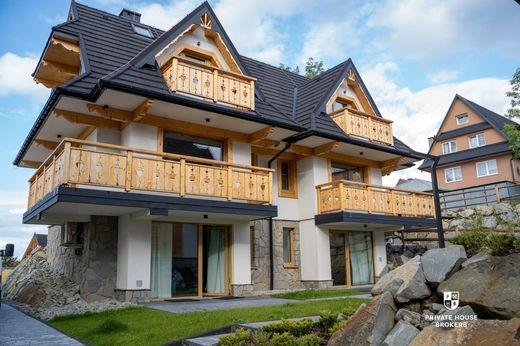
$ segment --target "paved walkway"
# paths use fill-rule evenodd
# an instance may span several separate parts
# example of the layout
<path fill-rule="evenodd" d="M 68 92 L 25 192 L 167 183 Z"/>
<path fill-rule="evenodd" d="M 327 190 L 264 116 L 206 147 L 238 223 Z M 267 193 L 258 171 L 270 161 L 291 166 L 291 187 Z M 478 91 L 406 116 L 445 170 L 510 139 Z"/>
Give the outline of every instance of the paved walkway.
<path fill-rule="evenodd" d="M 261 296 L 232 299 L 226 299 L 204 298 L 200 300 L 192 301 L 160 301 L 143 303 L 146 307 L 173 313 L 180 313 L 200 311 L 206 311 L 225 310 L 239 308 L 281 305 L 288 303 L 300 303 L 312 301 L 357 298 L 371 298 L 371 294 L 363 294 L 363 295 L 332 297 L 303 300 L 283 299 L 266 296 Z"/>
<path fill-rule="evenodd" d="M 19 346 L 26 345 L 49 346 L 82 345 L 81 343 L 38 320 L 31 317 L 2 302 L 0 312 L 0 345 Z"/>

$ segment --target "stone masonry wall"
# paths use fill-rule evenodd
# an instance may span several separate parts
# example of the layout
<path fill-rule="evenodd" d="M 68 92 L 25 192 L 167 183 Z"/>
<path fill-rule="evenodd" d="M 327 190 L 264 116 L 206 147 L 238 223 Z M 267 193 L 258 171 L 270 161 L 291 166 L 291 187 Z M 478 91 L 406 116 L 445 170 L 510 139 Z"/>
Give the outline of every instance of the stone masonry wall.
<path fill-rule="evenodd" d="M 61 226 L 50 226 L 48 232 L 48 262 L 53 269 L 67 277 L 80 286 L 80 296 L 88 302 L 98 301 L 108 298 L 114 298 L 114 291 L 116 287 L 117 253 L 117 244 L 118 222 L 117 217 L 99 216 L 93 216 L 91 222 L 83 224 L 82 248 L 78 249 L 61 247 Z"/>
<path fill-rule="evenodd" d="M 275 220 L 273 226 L 274 271 L 274 290 L 277 291 L 304 289 L 305 287 L 301 280 L 300 240 L 299 223 L 292 221 Z M 252 263 L 252 290 L 254 294 L 258 294 L 269 291 L 270 287 L 270 258 L 269 235 L 269 220 L 258 220 L 252 223 L 254 226 L 254 259 L 255 263 Z M 294 252 L 296 268 L 284 268 L 283 263 L 283 228 L 290 228 L 294 229 Z"/>

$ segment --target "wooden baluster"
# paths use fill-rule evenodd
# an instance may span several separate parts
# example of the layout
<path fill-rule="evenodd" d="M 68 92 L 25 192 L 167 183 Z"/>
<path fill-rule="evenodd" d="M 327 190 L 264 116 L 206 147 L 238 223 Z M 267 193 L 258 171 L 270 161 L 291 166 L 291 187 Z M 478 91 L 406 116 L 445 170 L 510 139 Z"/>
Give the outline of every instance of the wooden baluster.
<path fill-rule="evenodd" d="M 228 166 L 227 169 L 227 185 L 228 183 L 227 197 L 228 201 L 231 201 L 233 198 L 233 173 L 232 166 Z"/>
<path fill-rule="evenodd" d="M 268 186 L 269 200 L 269 204 L 272 205 L 273 203 L 273 172 L 270 171 L 268 174 L 269 178 Z"/>
<path fill-rule="evenodd" d="M 320 187 L 316 187 L 317 205 L 318 214 L 321 214 L 322 212 L 321 194 L 321 190 Z"/>
<path fill-rule="evenodd" d="M 343 115 L 340 116 L 343 118 L 344 128 L 345 133 L 349 134 L 349 125 L 348 127 L 349 114 L 348 110 L 344 110 Z"/>
<path fill-rule="evenodd" d="M 177 84 L 178 64 L 178 60 L 175 58 L 173 58 L 172 62 L 171 71 L 173 78 L 173 82 L 171 86 L 171 89 L 174 93 L 177 89 Z"/>
<path fill-rule="evenodd" d="M 51 180 L 51 190 L 53 190 L 55 186 L 54 187 L 55 181 L 56 163 L 56 155 L 53 155 L 52 168 L 52 170 L 51 175 L 52 173 Z"/>
<path fill-rule="evenodd" d="M 253 80 L 251 80 L 250 83 L 250 107 L 253 112 L 255 109 L 255 85 Z"/>
<path fill-rule="evenodd" d="M 62 185 L 67 185 L 69 184 L 70 176 L 70 167 L 71 161 L 70 163 L 71 153 L 71 144 L 70 142 L 66 142 L 64 146 L 64 151 L 63 168 L 63 172 Z"/>
<path fill-rule="evenodd" d="M 367 192 L 368 208 L 368 213 L 371 213 L 373 209 L 372 204 L 372 196 L 371 189 L 368 185 L 367 187 Z"/>
<path fill-rule="evenodd" d="M 342 211 L 345 210 L 345 193 L 344 189 L 343 182 L 340 182 L 338 186 L 339 188 L 340 207 L 341 212 Z"/>
<path fill-rule="evenodd" d="M 391 192 L 391 200 L 390 198 L 392 213 L 394 215 L 398 214 L 396 212 L 396 207 L 395 194 L 393 190 Z"/>
<path fill-rule="evenodd" d="M 414 192 L 412 195 L 412 212 L 414 216 L 417 216 L 417 200 L 416 195 Z"/>
<path fill-rule="evenodd" d="M 216 102 L 218 101 L 218 70 L 215 69 L 213 73 L 213 101 Z"/>
<path fill-rule="evenodd" d="M 185 188 L 186 184 L 185 180 L 186 174 L 186 170 L 185 159 L 181 159 L 180 162 L 180 192 L 179 194 L 182 198 L 185 194 Z"/>
<path fill-rule="evenodd" d="M 125 191 L 127 191 L 127 192 L 131 190 L 132 183 L 132 179 L 133 171 L 132 173 L 133 167 L 133 154 L 131 151 L 127 151 L 127 157 L 125 177 Z"/>

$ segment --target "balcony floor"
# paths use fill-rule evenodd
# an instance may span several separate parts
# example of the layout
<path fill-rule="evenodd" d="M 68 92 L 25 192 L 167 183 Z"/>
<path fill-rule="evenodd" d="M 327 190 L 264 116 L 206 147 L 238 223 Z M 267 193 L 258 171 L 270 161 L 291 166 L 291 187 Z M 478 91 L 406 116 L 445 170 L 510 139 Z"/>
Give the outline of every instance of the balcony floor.
<path fill-rule="evenodd" d="M 364 213 L 344 211 L 319 214 L 315 216 L 315 225 L 332 226 L 342 228 L 346 227 L 363 229 L 365 224 L 373 228 L 380 228 L 385 231 L 391 228 L 404 227 L 417 228 L 436 227 L 436 221 L 434 218 L 412 217 L 408 217 L 388 215 Z"/>
<path fill-rule="evenodd" d="M 200 220 L 210 224 L 212 221 L 220 223 L 228 221 L 244 221 L 267 217 L 277 217 L 277 207 L 272 205 L 265 205 L 209 199 L 181 197 L 141 193 L 110 191 L 97 189 L 58 187 L 48 194 L 34 206 L 23 215 L 23 224 L 58 224 L 68 222 L 86 222 L 91 215 L 100 215 L 115 216 L 133 213 L 138 217 L 160 219 L 174 218 L 179 220 L 183 219 Z"/>

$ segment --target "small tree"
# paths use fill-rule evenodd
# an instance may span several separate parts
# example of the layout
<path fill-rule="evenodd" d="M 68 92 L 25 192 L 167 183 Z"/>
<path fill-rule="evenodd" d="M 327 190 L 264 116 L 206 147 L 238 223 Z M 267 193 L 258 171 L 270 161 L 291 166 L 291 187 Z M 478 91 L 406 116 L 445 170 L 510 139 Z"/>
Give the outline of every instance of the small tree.
<path fill-rule="evenodd" d="M 306 63 L 305 70 L 305 76 L 312 79 L 320 74 L 325 71 L 325 69 L 323 61 L 319 60 L 319 61 L 311 57 L 309 57 Z M 299 66 L 292 67 L 281 63 L 279 67 L 288 71 L 299 74 L 300 72 Z"/>
<path fill-rule="evenodd" d="M 5 268 L 12 268 L 16 267 L 19 263 L 21 261 L 18 261 L 17 257 L 2 257 L 2 266 Z"/>
<path fill-rule="evenodd" d="M 512 119 L 516 118 L 520 118 L 520 109 L 518 108 L 520 105 L 520 68 L 517 68 L 510 82 L 512 86 L 511 90 L 505 94 L 510 98 L 510 102 L 511 108 L 508 109 L 506 116 Z M 505 124 L 504 129 L 509 138 L 509 144 L 515 158 L 520 159 L 520 131 L 519 126 L 511 124 Z"/>

